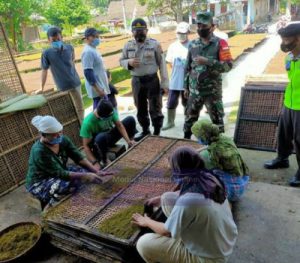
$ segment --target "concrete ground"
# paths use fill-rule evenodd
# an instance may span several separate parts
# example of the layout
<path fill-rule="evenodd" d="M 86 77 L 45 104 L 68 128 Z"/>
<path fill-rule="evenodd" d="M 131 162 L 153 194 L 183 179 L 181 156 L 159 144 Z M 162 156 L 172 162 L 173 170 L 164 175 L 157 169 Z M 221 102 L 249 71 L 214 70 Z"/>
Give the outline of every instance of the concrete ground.
<path fill-rule="evenodd" d="M 299 262 L 299 257 L 298 253 L 300 245 L 300 193 L 299 189 L 268 184 L 266 183 L 251 183 L 247 193 L 237 207 L 236 215 L 236 219 L 239 231 L 238 240 L 233 253 L 230 258 L 229 263 L 295 263 Z"/>

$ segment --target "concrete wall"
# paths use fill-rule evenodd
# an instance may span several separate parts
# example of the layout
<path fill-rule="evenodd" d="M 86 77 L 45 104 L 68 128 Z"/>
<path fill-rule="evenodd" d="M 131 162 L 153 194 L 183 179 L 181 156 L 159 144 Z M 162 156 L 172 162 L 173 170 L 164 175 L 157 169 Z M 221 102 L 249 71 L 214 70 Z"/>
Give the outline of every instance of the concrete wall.
<path fill-rule="evenodd" d="M 262 22 L 267 21 L 267 17 L 269 12 L 269 0 L 254 0 L 255 17 L 254 21 L 257 23 L 258 22 Z"/>

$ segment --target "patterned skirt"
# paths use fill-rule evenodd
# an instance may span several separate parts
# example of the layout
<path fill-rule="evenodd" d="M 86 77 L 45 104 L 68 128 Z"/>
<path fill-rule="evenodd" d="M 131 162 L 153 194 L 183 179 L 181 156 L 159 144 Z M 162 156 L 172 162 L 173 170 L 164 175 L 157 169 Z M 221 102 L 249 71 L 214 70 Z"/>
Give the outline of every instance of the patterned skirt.
<path fill-rule="evenodd" d="M 240 176 L 235 176 L 218 169 L 213 169 L 212 171 L 214 175 L 215 175 L 221 180 L 222 180 L 226 188 L 227 196 L 228 200 L 232 202 L 238 201 L 244 193 L 246 189 L 249 182 L 250 178 L 248 175 Z"/>
<path fill-rule="evenodd" d="M 29 187 L 27 187 L 27 191 L 31 193 L 34 197 L 40 200 L 42 208 L 48 205 L 52 205 L 60 200 L 65 196 L 76 191 L 80 185 L 80 181 L 78 180 L 67 181 L 59 178 L 47 178 L 49 179 L 44 179 L 39 182 L 35 183 Z M 86 172 L 86 170 L 82 168 L 74 166 L 68 166 L 67 170 L 71 172 Z"/>

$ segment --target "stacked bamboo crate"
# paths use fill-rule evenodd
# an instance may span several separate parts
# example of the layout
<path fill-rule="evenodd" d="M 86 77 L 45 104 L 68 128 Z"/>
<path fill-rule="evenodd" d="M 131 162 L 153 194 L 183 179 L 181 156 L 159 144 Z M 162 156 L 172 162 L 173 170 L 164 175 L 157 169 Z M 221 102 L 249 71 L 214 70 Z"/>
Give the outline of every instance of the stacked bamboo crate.
<path fill-rule="evenodd" d="M 271 151 L 275 151 L 277 144 L 277 126 L 283 103 L 284 90 L 287 82 L 281 78 L 280 81 L 273 78 L 255 77 L 248 80 L 247 84 L 242 89 L 237 123 L 235 131 L 234 140 L 238 147 L 260 150 Z"/>

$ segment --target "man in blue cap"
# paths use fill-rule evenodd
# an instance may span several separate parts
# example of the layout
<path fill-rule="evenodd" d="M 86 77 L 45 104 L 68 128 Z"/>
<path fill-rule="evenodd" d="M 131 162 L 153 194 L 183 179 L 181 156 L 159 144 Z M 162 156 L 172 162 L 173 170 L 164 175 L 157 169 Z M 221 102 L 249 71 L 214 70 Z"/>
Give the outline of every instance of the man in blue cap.
<path fill-rule="evenodd" d="M 213 16 L 210 12 L 197 12 L 197 19 L 198 31 L 199 38 L 192 41 L 189 46 L 186 66 L 185 71 L 185 94 L 188 100 L 186 110 L 184 129 L 184 136 L 186 139 L 190 139 L 192 134 L 191 129 L 194 123 L 198 120 L 200 112 L 205 104 L 212 122 L 218 126 L 221 132 L 224 132 L 224 124 L 223 119 L 224 115 L 224 111 L 222 99 L 222 78 L 221 73 L 228 72 L 232 67 L 232 60 L 229 48 L 226 40 L 214 36 L 213 31 L 214 31 Z"/>
<path fill-rule="evenodd" d="M 84 34 L 84 38 L 86 43 L 81 56 L 82 65 L 84 72 L 85 80 L 85 85 L 89 98 L 93 99 L 93 109 L 96 109 L 99 102 L 103 98 L 107 99 L 107 95 L 110 94 L 109 83 L 107 76 L 106 71 L 102 57 L 100 53 L 97 49 L 101 42 L 100 38 L 99 33 L 95 28 L 87 28 Z"/>
<path fill-rule="evenodd" d="M 282 39 L 281 50 L 284 52 L 288 52 L 285 62 L 287 72 L 289 80 L 289 82 L 286 88 L 284 98 L 284 104 L 279 122 L 278 133 L 277 157 L 273 160 L 269 161 L 264 164 L 265 168 L 269 169 L 288 168 L 289 166 L 289 162 L 288 158 L 292 153 L 295 148 L 298 166 L 298 170 L 294 177 L 289 181 L 290 186 L 296 187 L 300 187 L 300 22 L 290 22 L 286 27 L 279 30 L 278 33 Z"/>

